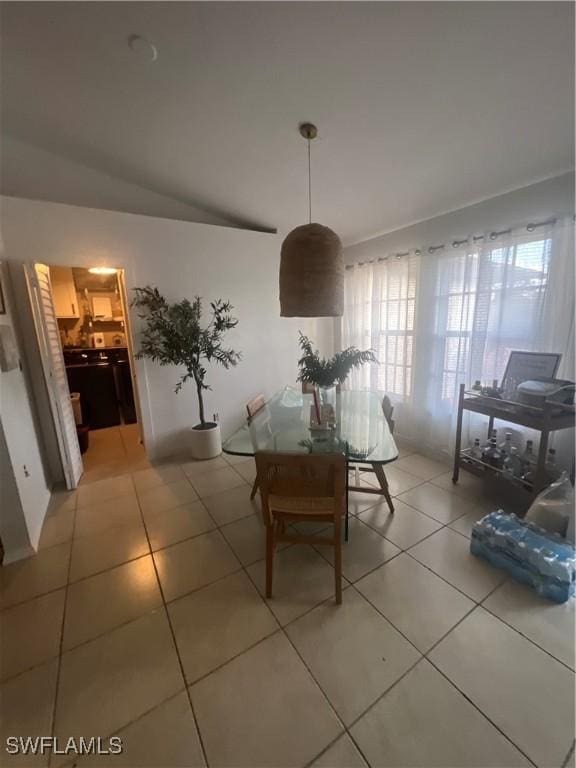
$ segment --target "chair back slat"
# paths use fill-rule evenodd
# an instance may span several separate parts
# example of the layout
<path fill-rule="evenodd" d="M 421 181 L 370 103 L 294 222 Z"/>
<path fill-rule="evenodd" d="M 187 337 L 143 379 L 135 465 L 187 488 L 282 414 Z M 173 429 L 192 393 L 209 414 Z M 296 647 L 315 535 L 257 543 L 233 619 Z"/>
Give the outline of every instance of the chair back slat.
<path fill-rule="evenodd" d="M 265 407 L 266 401 L 263 395 L 259 394 L 248 402 L 246 405 L 246 409 L 248 414 L 249 419 L 253 418 L 257 413 Z"/>
<path fill-rule="evenodd" d="M 268 500 L 271 495 L 295 499 L 300 498 L 335 499 L 338 506 L 344 509 L 346 488 L 346 458 L 341 454 L 303 455 L 272 452 L 257 452 L 255 457 L 265 523 L 271 524 L 271 512 L 269 508 Z"/>
<path fill-rule="evenodd" d="M 385 418 L 387 422 L 391 433 L 393 433 L 395 425 L 395 422 L 392 417 L 394 408 L 388 396 L 386 394 L 382 400 L 382 410 Z"/>

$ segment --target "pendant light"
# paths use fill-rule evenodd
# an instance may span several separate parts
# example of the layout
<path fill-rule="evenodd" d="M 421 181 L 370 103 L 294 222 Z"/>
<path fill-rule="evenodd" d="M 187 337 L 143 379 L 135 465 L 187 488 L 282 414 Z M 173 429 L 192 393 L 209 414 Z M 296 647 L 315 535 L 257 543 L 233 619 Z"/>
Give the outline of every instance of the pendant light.
<path fill-rule="evenodd" d="M 317 135 L 317 127 L 310 123 L 304 123 L 299 126 L 300 135 L 307 140 L 308 150 L 308 177 L 309 223 L 295 228 L 286 236 L 281 248 L 280 281 L 280 293 L 281 317 L 333 317 L 342 316 L 344 299 L 344 267 L 341 241 L 337 234 L 327 227 L 312 221 L 310 143 Z"/>

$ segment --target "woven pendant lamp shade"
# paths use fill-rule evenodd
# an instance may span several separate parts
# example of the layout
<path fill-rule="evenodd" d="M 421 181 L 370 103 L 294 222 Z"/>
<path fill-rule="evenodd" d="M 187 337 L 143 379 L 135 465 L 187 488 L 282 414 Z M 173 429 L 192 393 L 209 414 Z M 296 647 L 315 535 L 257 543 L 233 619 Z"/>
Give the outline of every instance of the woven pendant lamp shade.
<path fill-rule="evenodd" d="M 281 317 L 335 317 L 343 315 L 344 295 L 344 266 L 341 241 L 336 233 L 327 227 L 316 223 L 310 223 L 296 228 L 287 235 L 281 247 L 280 290 Z"/>

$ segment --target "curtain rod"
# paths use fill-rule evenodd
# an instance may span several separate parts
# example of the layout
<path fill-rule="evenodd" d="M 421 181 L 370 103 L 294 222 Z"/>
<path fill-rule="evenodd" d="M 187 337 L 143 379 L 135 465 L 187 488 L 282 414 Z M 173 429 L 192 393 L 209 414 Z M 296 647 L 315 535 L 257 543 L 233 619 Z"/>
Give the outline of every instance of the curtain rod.
<path fill-rule="evenodd" d="M 475 243 L 486 239 L 495 240 L 504 235 L 512 232 L 514 228 L 509 228 L 491 232 L 487 235 L 479 235 L 461 239 L 456 239 L 451 242 L 452 248 L 457 248 L 471 242 Z M 368 263 L 380 263 L 387 260 L 391 257 L 398 259 L 408 256 L 412 253 L 417 256 L 422 255 L 422 250 L 417 248 L 412 250 L 396 253 L 370 260 L 357 262 L 356 266 L 361 266 Z M 543 221 L 528 223 L 525 228 L 528 232 L 532 232 L 539 228 L 556 224 L 557 218 L 554 217 Z M 428 246 L 426 250 L 429 254 L 433 254 L 448 247 L 446 243 L 440 243 L 440 244 Z M 352 264 L 345 265 L 346 270 L 351 269 L 356 265 Z M 523 229 L 524 227 L 518 227 L 518 229 Z"/>

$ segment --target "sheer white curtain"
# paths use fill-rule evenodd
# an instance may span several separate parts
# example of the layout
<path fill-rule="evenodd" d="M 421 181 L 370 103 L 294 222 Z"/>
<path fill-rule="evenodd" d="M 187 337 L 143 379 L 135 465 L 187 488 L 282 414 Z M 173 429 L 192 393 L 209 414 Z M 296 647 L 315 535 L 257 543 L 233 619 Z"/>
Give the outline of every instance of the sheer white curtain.
<path fill-rule="evenodd" d="M 352 377 L 350 387 L 378 389 L 396 398 L 398 433 L 435 452 L 449 452 L 453 442 L 459 384 L 501 379 L 511 350 L 562 352 L 563 358 L 559 375 L 574 381 L 574 227 L 572 219 L 533 231 L 521 230 L 473 239 L 421 257 L 405 256 L 360 266 L 346 272 L 346 302 L 342 328 L 342 344 L 374 348 L 381 363 Z M 477 424 L 469 423 L 472 437 Z"/>
<path fill-rule="evenodd" d="M 386 392 L 396 403 L 410 399 L 412 387 L 416 296 L 420 258 L 414 255 L 399 258 L 383 258 L 377 261 L 356 265 L 346 270 L 345 287 L 345 306 L 342 335 L 344 347 L 352 345 L 363 349 L 370 348 L 374 350 L 380 364 L 362 367 L 353 371 L 347 383 L 350 389 L 371 389 Z"/>

